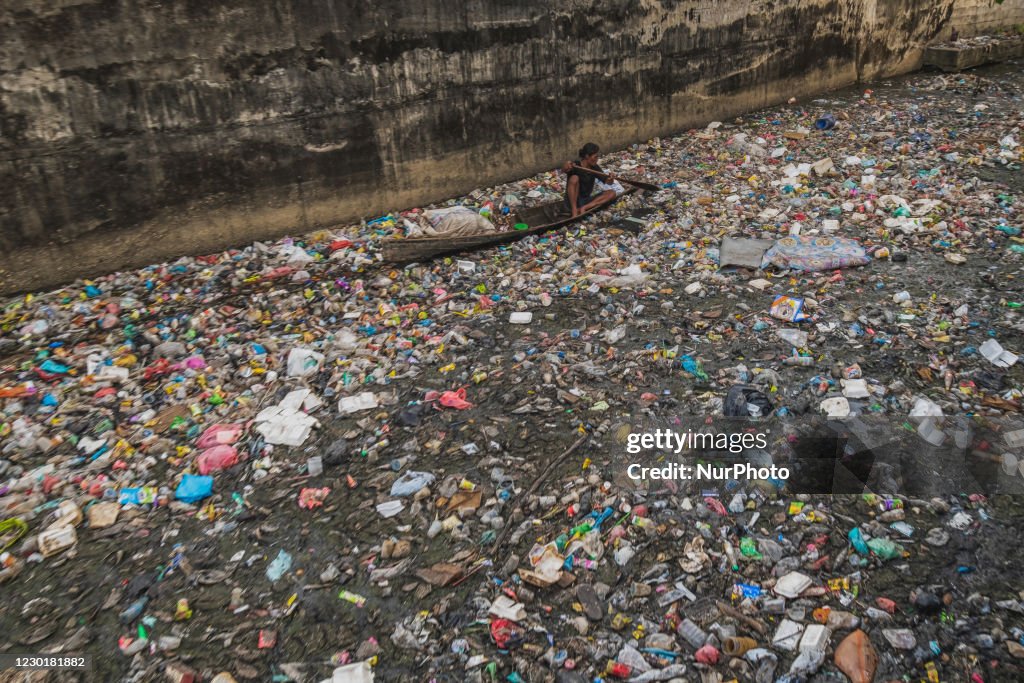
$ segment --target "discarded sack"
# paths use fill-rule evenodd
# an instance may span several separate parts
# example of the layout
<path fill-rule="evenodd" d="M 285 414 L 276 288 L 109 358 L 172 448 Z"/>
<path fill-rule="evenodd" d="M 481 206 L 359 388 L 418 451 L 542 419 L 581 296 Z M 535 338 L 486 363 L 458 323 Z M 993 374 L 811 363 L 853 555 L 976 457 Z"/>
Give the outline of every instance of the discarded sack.
<path fill-rule="evenodd" d="M 826 236 L 788 236 L 777 241 L 765 254 L 764 260 L 780 268 L 804 271 L 820 271 L 866 265 L 871 260 L 864 248 L 855 240 Z"/>
<path fill-rule="evenodd" d="M 484 217 L 469 207 L 461 206 L 433 210 L 426 210 L 419 219 L 419 226 L 425 234 L 435 236 L 459 236 L 480 234 L 495 231 L 494 225 Z"/>

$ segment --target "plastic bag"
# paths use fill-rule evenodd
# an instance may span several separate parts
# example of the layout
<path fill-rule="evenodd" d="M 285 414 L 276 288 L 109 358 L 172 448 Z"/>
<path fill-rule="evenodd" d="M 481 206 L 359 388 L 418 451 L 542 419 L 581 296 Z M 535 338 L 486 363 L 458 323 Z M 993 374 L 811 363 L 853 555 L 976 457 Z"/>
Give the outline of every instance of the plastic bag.
<path fill-rule="evenodd" d="M 317 507 L 322 506 L 325 499 L 330 492 L 330 488 L 325 487 L 321 488 L 304 488 L 300 490 L 298 501 L 299 508 L 307 509 L 313 509 Z"/>
<path fill-rule="evenodd" d="M 848 533 L 848 538 L 856 551 L 861 555 L 866 556 L 869 554 L 870 550 L 864 540 L 861 532 L 858 527 L 853 527 Z"/>
<path fill-rule="evenodd" d="M 446 391 L 441 394 L 439 398 L 440 404 L 446 407 L 456 408 L 460 410 L 470 408 L 474 405 L 465 400 L 466 392 L 465 388 L 461 388 L 456 391 Z"/>
<path fill-rule="evenodd" d="M 884 560 L 893 559 L 902 557 L 903 553 L 901 546 L 888 539 L 880 538 L 875 538 L 868 541 L 867 545 L 873 553 Z"/>
<path fill-rule="evenodd" d="M 198 467 L 200 474 L 205 475 L 231 467 L 238 463 L 238 455 L 237 451 L 233 446 L 224 444 L 212 447 L 204 451 L 199 457 L 197 461 Z"/>
<path fill-rule="evenodd" d="M 734 385 L 729 391 L 724 402 L 724 415 L 728 417 L 759 417 L 769 415 L 773 409 L 772 403 L 768 396 L 753 386 L 745 385 Z"/>
<path fill-rule="evenodd" d="M 791 665 L 789 673 L 795 676 L 808 676 L 813 674 L 819 670 L 824 662 L 826 654 L 824 650 L 820 649 L 809 649 L 801 652 Z"/>
<path fill-rule="evenodd" d="M 525 636 L 523 630 L 513 622 L 507 619 L 494 619 L 490 625 L 490 634 L 493 641 L 499 650 L 508 650 L 521 644 L 524 640 Z"/>
<path fill-rule="evenodd" d="M 699 362 L 690 355 L 684 355 L 681 359 L 681 364 L 684 371 L 692 375 L 697 379 L 705 382 L 709 380 L 708 376 L 703 370 Z"/>
<path fill-rule="evenodd" d="M 197 441 L 196 446 L 202 449 L 211 448 L 218 445 L 235 443 L 244 429 L 243 425 L 237 424 L 222 424 L 218 423 L 210 426 L 206 429 Z"/>
<path fill-rule="evenodd" d="M 175 492 L 175 498 L 187 503 L 193 503 L 212 495 L 213 483 L 213 477 L 209 476 L 205 476 L 185 474 Z"/>
<path fill-rule="evenodd" d="M 777 656 L 772 651 L 765 648 L 755 648 L 746 652 L 744 658 L 752 664 L 758 667 L 755 676 L 755 683 L 772 683 L 774 672 L 777 666 Z"/>
<path fill-rule="evenodd" d="M 404 474 L 395 481 L 392 486 L 390 492 L 390 496 L 403 497 L 412 495 L 426 486 L 429 486 L 435 479 L 435 475 L 431 473 L 425 472 L 409 471 Z"/>
<path fill-rule="evenodd" d="M 304 348 L 294 348 L 290 350 L 287 360 L 287 375 L 291 377 L 304 377 L 315 373 L 321 368 L 325 358 L 323 354 Z"/>
<path fill-rule="evenodd" d="M 276 558 L 268 567 L 266 571 L 266 576 L 271 582 L 275 582 L 281 578 L 292 566 L 292 556 L 282 549 Z"/>
<path fill-rule="evenodd" d="M 695 654 L 695 659 L 698 663 L 710 665 L 713 665 L 717 664 L 719 657 L 719 652 L 713 645 L 703 645 Z"/>
<path fill-rule="evenodd" d="M 790 329 L 780 329 L 776 331 L 776 335 L 782 340 L 794 347 L 799 348 L 806 347 L 808 340 L 808 333 L 802 330 Z"/>
<path fill-rule="evenodd" d="M 329 683 L 373 683 L 374 679 L 374 673 L 369 663 L 365 661 L 357 663 L 345 665 L 334 670 Z"/>

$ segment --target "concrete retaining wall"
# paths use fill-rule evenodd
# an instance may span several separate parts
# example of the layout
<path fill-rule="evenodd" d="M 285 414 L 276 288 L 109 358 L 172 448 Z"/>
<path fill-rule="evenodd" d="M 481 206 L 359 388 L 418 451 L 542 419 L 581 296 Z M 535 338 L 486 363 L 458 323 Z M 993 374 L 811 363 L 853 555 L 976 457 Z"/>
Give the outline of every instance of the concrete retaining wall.
<path fill-rule="evenodd" d="M 204 253 L 255 239 L 296 233 L 435 200 L 551 167 L 590 138 L 609 149 L 802 95 L 916 68 L 929 41 L 947 38 L 952 21 L 965 36 L 979 27 L 1024 22 L 1024 0 L 802 0 L 517 0 L 377 0 L 8 0 L 0 5 L 0 187 L 0 290 L 25 290 L 183 254 Z"/>
<path fill-rule="evenodd" d="M 1003 0 L 1002 4 L 994 0 L 957 0 L 954 4 L 954 10 L 950 20 L 950 31 L 954 28 L 964 37 L 994 32 L 1015 25 L 1024 24 L 1024 0 Z M 949 38 L 948 34 L 939 37 L 945 40 Z"/>

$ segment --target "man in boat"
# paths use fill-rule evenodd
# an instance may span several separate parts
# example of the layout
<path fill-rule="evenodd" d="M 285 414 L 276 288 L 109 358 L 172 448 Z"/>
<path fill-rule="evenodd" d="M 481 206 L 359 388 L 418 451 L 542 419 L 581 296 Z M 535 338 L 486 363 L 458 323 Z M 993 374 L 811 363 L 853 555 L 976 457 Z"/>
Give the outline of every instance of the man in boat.
<path fill-rule="evenodd" d="M 610 175 L 603 182 L 598 176 L 572 167 L 577 166 L 603 173 L 598 164 L 599 146 L 592 142 L 588 142 L 579 151 L 579 160 L 566 162 L 561 169 L 567 174 L 566 202 L 573 218 L 613 198 L 624 191 L 622 186 L 616 182 L 614 177 Z"/>

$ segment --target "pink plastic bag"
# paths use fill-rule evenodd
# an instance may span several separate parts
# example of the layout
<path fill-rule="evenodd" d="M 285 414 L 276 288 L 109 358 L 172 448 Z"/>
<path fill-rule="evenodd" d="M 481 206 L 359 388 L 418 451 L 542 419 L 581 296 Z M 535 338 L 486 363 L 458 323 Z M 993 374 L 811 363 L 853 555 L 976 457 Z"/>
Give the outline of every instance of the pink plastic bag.
<path fill-rule="evenodd" d="M 198 468 L 201 475 L 205 475 L 228 468 L 238 463 L 238 456 L 237 451 L 233 446 L 227 445 L 218 445 L 204 451 L 198 458 Z"/>
<path fill-rule="evenodd" d="M 717 649 L 710 645 L 705 645 L 695 652 L 695 658 L 698 663 L 713 665 L 717 664 L 719 657 L 719 653 Z"/>
<path fill-rule="evenodd" d="M 308 509 L 312 509 L 316 507 L 322 506 L 325 499 L 330 492 L 330 488 L 324 487 L 319 489 L 313 488 L 305 488 L 301 489 L 298 500 L 298 504 L 301 508 Z"/>
<path fill-rule="evenodd" d="M 232 444 L 239 438 L 243 430 L 243 425 L 237 424 L 214 424 L 207 428 L 200 437 L 196 444 L 197 447 L 203 449 L 219 445 Z"/>
<path fill-rule="evenodd" d="M 728 516 L 728 511 L 720 501 L 716 498 L 706 497 L 704 500 L 706 506 L 714 512 L 722 516 Z"/>
<path fill-rule="evenodd" d="M 446 407 L 456 408 L 460 410 L 470 408 L 474 405 L 465 400 L 466 392 L 465 388 L 461 388 L 456 391 L 446 391 L 441 394 L 439 400 L 440 404 Z"/>

